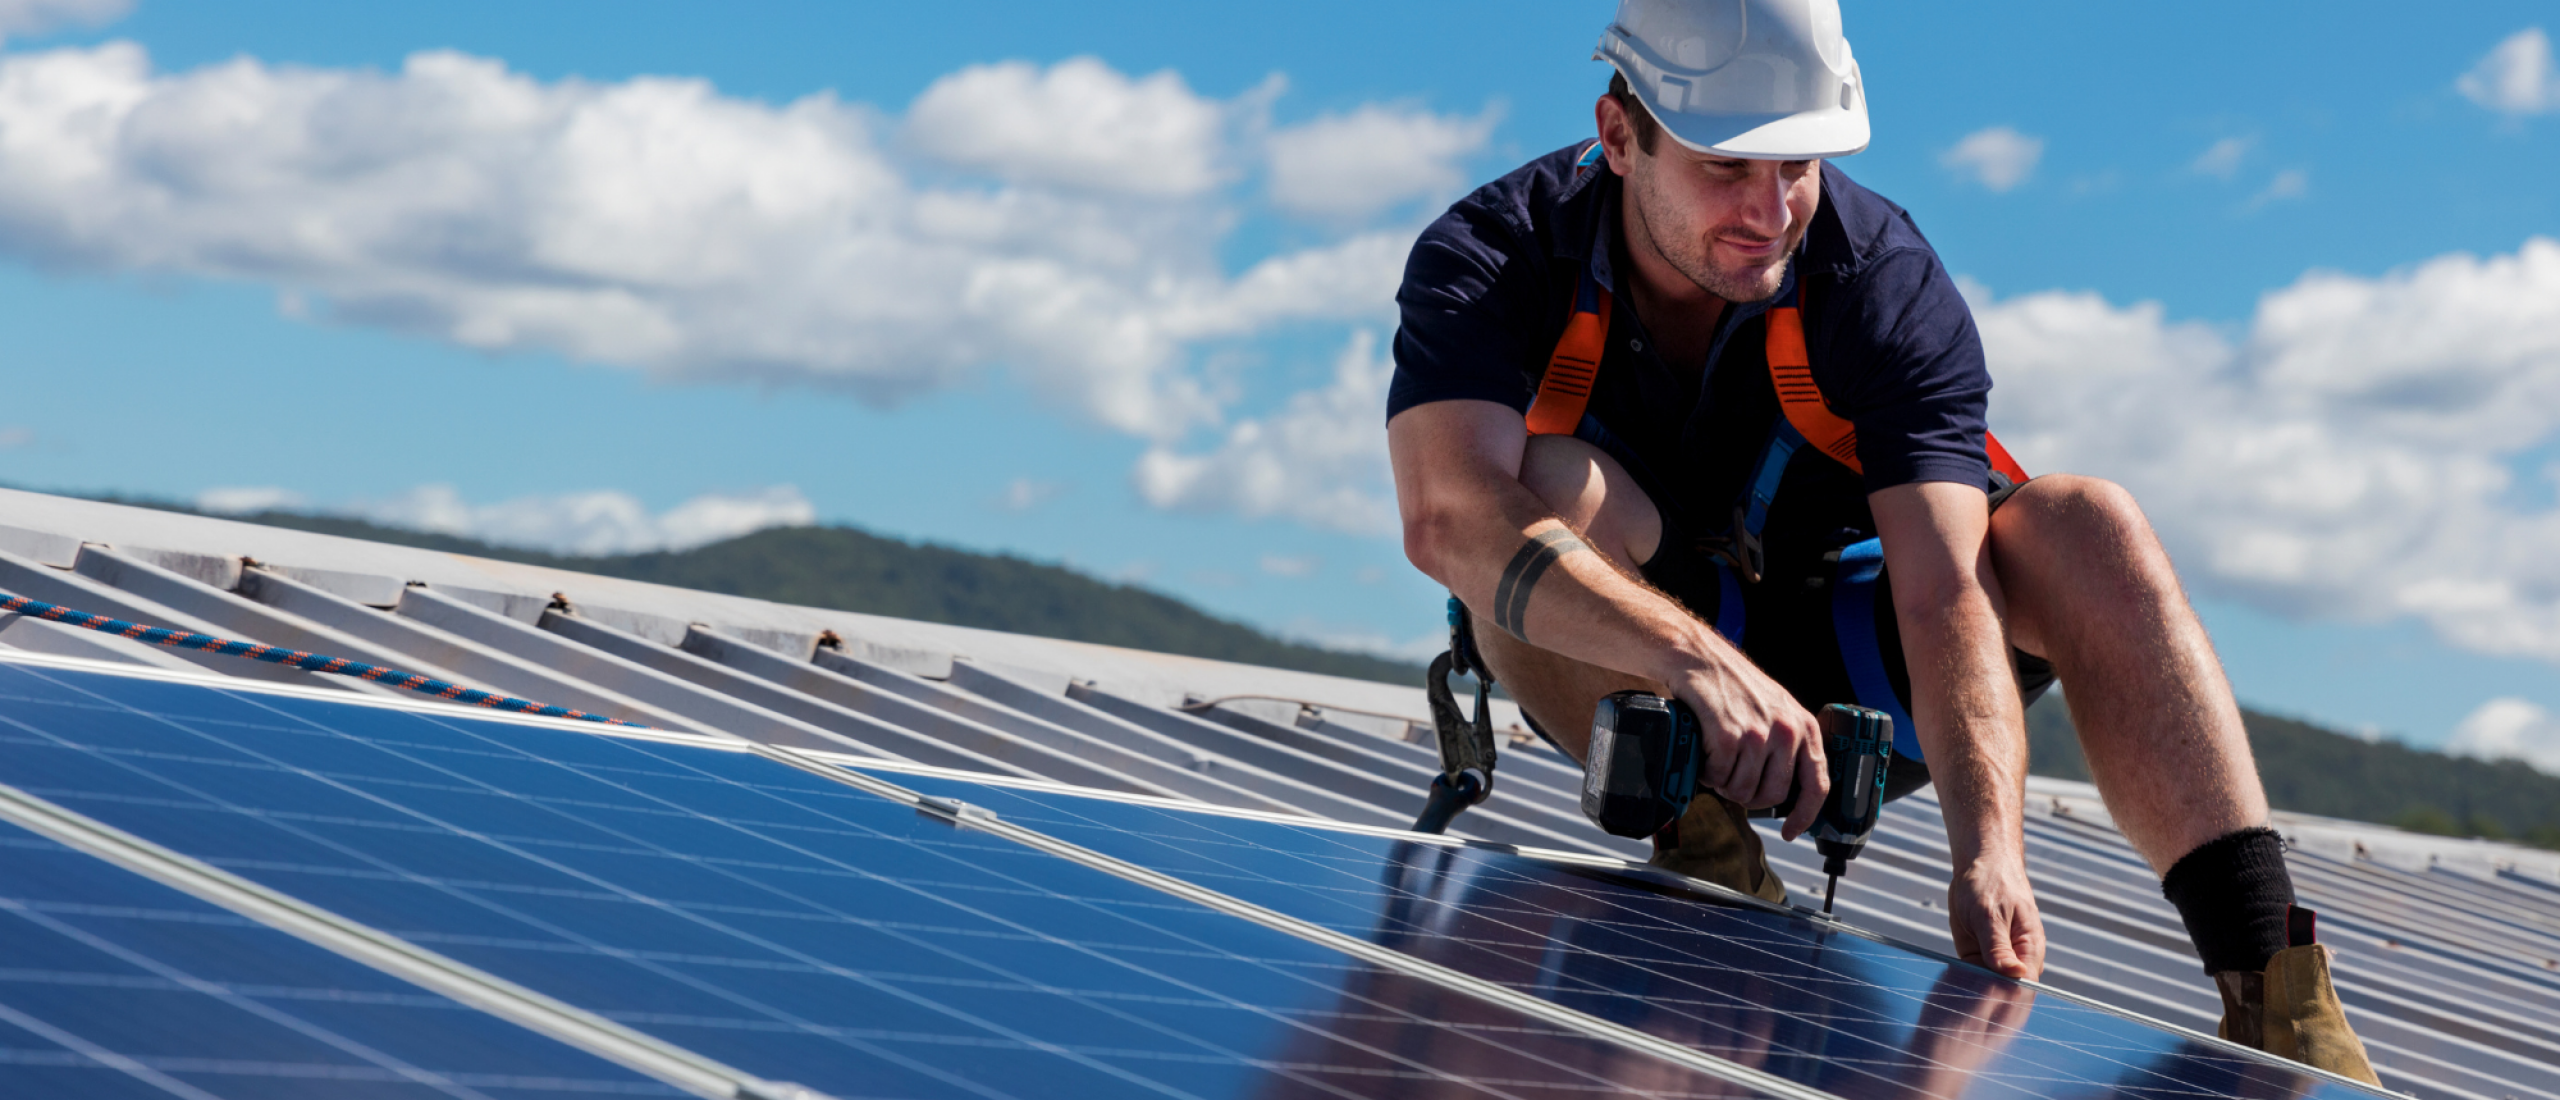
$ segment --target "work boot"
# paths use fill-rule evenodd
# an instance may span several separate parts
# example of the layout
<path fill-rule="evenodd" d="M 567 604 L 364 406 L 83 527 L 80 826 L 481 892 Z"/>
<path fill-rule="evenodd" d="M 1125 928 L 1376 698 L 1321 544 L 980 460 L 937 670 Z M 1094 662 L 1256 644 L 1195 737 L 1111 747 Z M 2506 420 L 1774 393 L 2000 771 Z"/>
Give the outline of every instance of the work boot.
<path fill-rule="evenodd" d="M 2264 971 L 2222 971 L 2213 975 L 2226 1009 L 2219 1030 L 2221 1038 L 2376 1086 L 2381 1084 L 2359 1039 L 2353 1034 L 2331 982 L 2329 949 L 2314 941 L 2312 911 L 2296 907 L 2290 920 L 2293 945 L 2273 955 Z"/>
<path fill-rule="evenodd" d="M 1655 851 L 1649 864 L 1782 905 L 1787 899 L 1786 889 L 1768 862 L 1762 843 L 1742 807 L 1707 791 L 1699 791 L 1681 817 L 1652 837 Z"/>

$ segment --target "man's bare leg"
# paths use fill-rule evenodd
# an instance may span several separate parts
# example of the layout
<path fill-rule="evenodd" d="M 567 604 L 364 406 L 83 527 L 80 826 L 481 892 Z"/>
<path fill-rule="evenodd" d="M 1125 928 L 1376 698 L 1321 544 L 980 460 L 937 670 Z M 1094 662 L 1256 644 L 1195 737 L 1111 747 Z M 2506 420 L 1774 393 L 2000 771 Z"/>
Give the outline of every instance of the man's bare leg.
<path fill-rule="evenodd" d="M 2208 841 L 2268 823 L 2268 808 L 2234 698 L 2217 658 L 2149 524 L 2130 495 L 2110 482 L 2065 474 L 2037 478 L 2018 489 L 1991 518 L 1990 544 L 2013 644 L 2054 663 L 2095 782 L 2118 826 L 2158 874 Z"/>
<path fill-rule="evenodd" d="M 1662 528 L 1657 510 L 1620 464 L 1598 448 L 1568 436 L 1536 436 L 1527 441 L 1520 478 L 1522 485 L 1541 498 L 1568 527 L 1627 576 L 1634 577 L 1658 547 Z M 1481 655 L 1511 696 L 1548 735 L 1555 738 L 1579 762 L 1586 756 L 1590 718 L 1600 698 L 1617 690 L 1665 691 L 1661 684 L 1542 650 L 1499 629 L 1488 629 L 1480 616 L 1475 639 Z"/>
<path fill-rule="evenodd" d="M 2292 938 L 2293 894 L 2280 839 L 2267 829 L 2268 808 L 2229 684 L 2159 542 L 2129 493 L 2102 480 L 2058 475 L 2029 482 L 1993 514 L 1989 545 L 2014 645 L 2053 661 L 2092 773 L 2117 824 L 2160 875 L 2223 999 L 2222 1037 L 2371 1083 L 2380 1083 L 2335 994 L 2325 947 Z"/>

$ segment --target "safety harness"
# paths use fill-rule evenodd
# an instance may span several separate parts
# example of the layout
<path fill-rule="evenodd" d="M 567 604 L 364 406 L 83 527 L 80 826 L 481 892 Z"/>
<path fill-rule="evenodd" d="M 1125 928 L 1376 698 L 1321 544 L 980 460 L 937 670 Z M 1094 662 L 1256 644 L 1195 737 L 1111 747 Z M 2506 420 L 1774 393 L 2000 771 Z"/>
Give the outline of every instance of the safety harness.
<path fill-rule="evenodd" d="M 1808 447 L 1862 475 L 1854 424 L 1832 410 L 1814 379 L 1803 324 L 1804 288 L 1800 279 L 1794 301 L 1765 311 L 1765 359 L 1782 414 L 1736 504 L 1727 533 L 1701 541 L 1715 563 L 1721 589 L 1714 629 L 1739 648 L 1745 628 L 1742 584 L 1759 584 L 1767 569 L 1762 534 L 1785 472 L 1797 454 Z M 1475 655 L 1465 607 L 1451 596 L 1452 650 L 1433 662 L 1427 685 L 1445 774 L 1433 781 L 1432 800 L 1415 829 L 1439 833 L 1456 813 L 1490 795 L 1494 753 L 1485 700 L 1492 676 Z M 1875 628 L 1875 601 L 1884 566 L 1881 538 L 1870 538 L 1825 555 L 1834 565 L 1832 613 L 1842 657 L 1859 704 L 1893 716 L 1896 752 L 1912 760 L 1923 758 L 1912 721 L 1889 680 Z M 1572 310 L 1525 418 L 1532 435 L 1579 435 L 1608 340 L 1613 297 L 1584 265 Z M 1477 712 L 1471 723 L 1461 717 L 1445 676 L 1472 670 L 1477 681 Z M 1996 438 L 1985 431 L 1985 454 L 1994 472 L 2013 485 L 2029 477 Z M 1577 159 L 1577 174 L 1600 162 L 1602 147 L 1596 141 Z"/>

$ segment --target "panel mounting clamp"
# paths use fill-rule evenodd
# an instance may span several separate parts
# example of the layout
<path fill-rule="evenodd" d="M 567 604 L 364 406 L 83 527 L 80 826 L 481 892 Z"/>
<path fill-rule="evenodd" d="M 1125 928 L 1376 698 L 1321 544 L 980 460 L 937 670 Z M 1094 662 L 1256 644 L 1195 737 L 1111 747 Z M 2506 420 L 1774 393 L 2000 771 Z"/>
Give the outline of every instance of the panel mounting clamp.
<path fill-rule="evenodd" d="M 994 824 L 998 819 L 994 811 L 963 800 L 926 795 L 917 797 L 915 804 L 918 811 L 944 820 L 956 826 L 977 823 Z"/>

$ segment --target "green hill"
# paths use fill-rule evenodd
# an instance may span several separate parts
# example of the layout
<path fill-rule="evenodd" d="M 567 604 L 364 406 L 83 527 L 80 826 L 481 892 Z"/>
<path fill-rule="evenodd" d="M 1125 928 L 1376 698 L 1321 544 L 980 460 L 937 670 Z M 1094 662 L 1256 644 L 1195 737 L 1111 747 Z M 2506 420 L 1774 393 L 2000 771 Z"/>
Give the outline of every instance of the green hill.
<path fill-rule="evenodd" d="M 688 550 L 591 557 L 552 554 L 329 516 L 268 512 L 238 518 L 250 522 L 776 601 L 1412 685 L 1421 683 L 1422 668 L 1390 659 L 1289 642 L 1142 587 L 1106 582 L 1073 570 L 1005 554 L 984 554 L 927 543 L 911 543 L 835 526 L 780 527 Z"/>
<path fill-rule="evenodd" d="M 2243 718 L 2269 800 L 2276 809 L 2389 824 L 2419 832 L 2511 840 L 2560 850 L 2560 779 L 2517 761 L 2485 761 L 2444 755 L 2389 741 L 2370 741 L 2303 722 L 2243 708 Z M 2089 772 L 2061 698 L 2048 697 L 2029 710 L 2030 772 L 2039 775 L 2087 781 Z"/>

